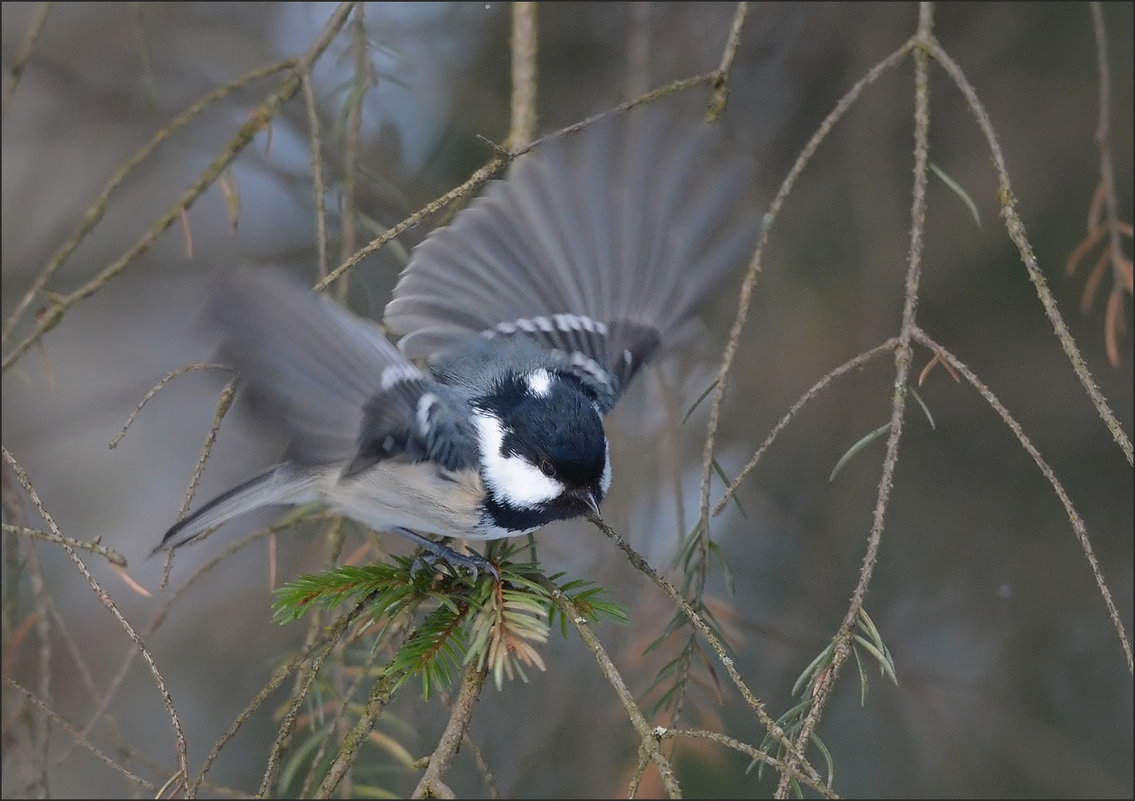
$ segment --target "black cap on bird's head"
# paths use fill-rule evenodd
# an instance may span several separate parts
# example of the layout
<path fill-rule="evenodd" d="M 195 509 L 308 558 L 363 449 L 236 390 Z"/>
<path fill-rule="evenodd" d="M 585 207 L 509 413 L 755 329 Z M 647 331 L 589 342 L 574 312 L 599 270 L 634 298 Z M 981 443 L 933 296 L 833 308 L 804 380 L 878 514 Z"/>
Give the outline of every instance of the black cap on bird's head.
<path fill-rule="evenodd" d="M 482 474 L 490 495 L 489 507 L 527 530 L 552 521 L 596 513 L 610 485 L 609 450 L 600 415 L 593 401 L 576 377 L 542 369 L 510 374 L 495 386 L 491 395 L 478 400 L 476 420 L 481 437 Z"/>

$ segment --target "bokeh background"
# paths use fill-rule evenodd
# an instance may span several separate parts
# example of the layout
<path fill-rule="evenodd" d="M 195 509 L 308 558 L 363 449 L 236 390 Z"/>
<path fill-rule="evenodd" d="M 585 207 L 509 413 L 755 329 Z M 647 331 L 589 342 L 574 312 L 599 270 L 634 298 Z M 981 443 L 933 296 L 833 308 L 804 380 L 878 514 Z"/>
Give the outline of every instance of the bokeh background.
<path fill-rule="evenodd" d="M 898 686 L 873 676 L 865 705 L 850 664 L 819 730 L 835 761 L 835 789 L 845 796 L 1132 796 L 1132 680 L 1114 628 L 1062 506 L 1028 454 L 975 392 L 937 368 L 919 390 L 936 426 L 911 404 L 878 565 L 866 604 L 896 660 Z M 193 327 L 201 275 L 239 263 L 274 264 L 314 280 L 317 260 L 308 128 L 299 94 L 237 160 L 226 180 L 239 191 L 239 225 L 230 224 L 231 193 L 215 185 L 129 269 L 72 310 L 3 376 L 3 439 L 66 536 L 101 541 L 126 556 L 145 597 L 96 556 L 84 561 L 135 628 L 146 630 L 172 590 L 160 588 L 162 561 L 145 557 L 179 512 L 224 379 L 201 372 L 180 377 L 146 407 L 116 449 L 107 448 L 145 393 L 171 369 L 209 357 Z M 6 319 L 116 170 L 184 108 L 253 68 L 305 51 L 335 8 L 323 3 L 63 4 L 52 8 L 3 116 L 3 312 Z M 870 88 L 820 148 L 777 220 L 725 404 L 717 460 L 734 475 L 796 398 L 830 369 L 899 332 L 911 200 L 913 72 L 909 59 Z M 992 160 L 969 111 L 941 69 L 931 67 L 931 159 L 975 201 L 980 222 L 942 181 L 931 181 L 919 323 L 989 384 L 1049 462 L 1080 513 L 1129 635 L 1132 629 L 1132 471 L 1075 378 L 999 219 Z M 857 440 L 889 419 L 893 364 L 888 356 L 830 386 L 777 441 L 713 530 L 736 587 L 714 572 L 709 590 L 745 679 L 775 715 L 791 707 L 791 683 L 837 630 L 859 571 L 879 478 L 882 443 L 866 448 L 830 482 L 831 468 Z M 483 165 L 508 131 L 510 7 L 495 3 L 377 3 L 364 6 L 372 81 L 363 100 L 356 164 L 347 158 L 355 54 L 350 33 L 338 37 L 316 68 L 331 265 Z M 1111 274 L 1081 310 L 1094 253 L 1070 276 L 1063 265 L 1084 235 L 1098 170 L 1099 70 L 1087 3 L 961 3 L 936 6 L 935 35 L 976 87 L 999 134 L 1031 245 L 1096 381 L 1127 432 L 1132 432 L 1131 301 L 1124 297 L 1118 368 L 1107 361 L 1104 310 Z M 738 52 L 725 124 L 762 166 L 758 194 L 766 205 L 812 132 L 850 85 L 915 32 L 915 4 L 754 4 Z M 548 669 L 482 694 L 470 732 L 495 778 L 485 785 L 466 747 L 448 779 L 463 796 L 600 797 L 623 794 L 635 760 L 634 731 L 577 636 L 553 637 L 543 650 Z M 302 637 L 303 626 L 272 623 L 270 561 L 280 582 L 322 564 L 318 537 L 292 534 L 242 550 L 192 584 L 148 640 L 186 728 L 193 767 Z M 548 132 L 669 81 L 716 68 L 735 6 L 715 3 L 560 3 L 539 6 L 539 132 Z M 710 381 L 736 307 L 741 271 L 708 310 L 700 346 L 640 381 L 611 419 L 616 482 L 604 516 L 663 570 L 695 514 L 705 410 L 675 422 Z M 88 723 L 133 646 L 59 547 L 4 533 L 4 675 L 49 698 L 52 710 L 78 727 Z M 70 293 L 122 255 L 183 192 L 280 81 L 277 75 L 233 92 L 167 141 L 122 184 L 96 226 L 46 288 Z M 538 538 L 545 566 L 600 583 L 629 610 L 630 625 L 598 629 L 634 693 L 645 694 L 671 650 L 644 652 L 673 612 L 600 534 L 582 523 L 553 526 Z M 139 792 L 6 685 L 4 692 L 4 796 L 105 797 Z M 148 670 L 136 659 L 88 736 L 94 744 L 159 785 L 174 768 L 174 733 Z M 1105 3 L 1115 184 L 1121 219 L 1132 220 L 1132 5 Z M 748 759 L 712 746 L 682 744 L 674 754 L 688 796 L 764 796 L 774 785 L 745 772 Z M 209 795 L 255 792 L 275 730 L 272 704 L 251 718 L 211 771 Z M 201 498 L 224 489 L 270 462 L 274 451 L 231 418 L 225 422 L 201 483 Z M 377 317 L 408 251 L 438 221 L 434 219 L 363 262 L 351 278 L 349 304 Z M 416 756 L 430 752 L 449 713 L 438 698 L 426 702 L 406 689 L 378 727 Z M 755 721 L 729 689 L 720 697 L 700 670 L 681 720 L 759 743 Z M 237 522 L 175 561 L 174 586 L 272 514 Z M 3 3 L 3 66 L 13 65 L 40 5 Z M 374 785 L 404 795 L 417 777 L 376 747 Z M 44 527 L 5 466 L 5 523 Z M 708 97 L 701 88 L 674 102 L 696 109 Z M 30 318 L 17 327 L 3 354 L 31 330 Z M 931 358 L 916 350 L 916 372 Z"/>

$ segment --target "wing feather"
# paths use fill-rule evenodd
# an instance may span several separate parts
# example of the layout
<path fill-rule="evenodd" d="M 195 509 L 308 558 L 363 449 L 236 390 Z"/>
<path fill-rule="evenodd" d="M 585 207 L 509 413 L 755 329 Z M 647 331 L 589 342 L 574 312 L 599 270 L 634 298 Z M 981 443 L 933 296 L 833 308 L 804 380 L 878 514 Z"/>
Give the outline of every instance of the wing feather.
<path fill-rule="evenodd" d="M 385 324 L 399 339 L 399 348 L 410 358 L 432 357 L 475 334 L 491 338 L 526 338 L 538 343 L 591 386 L 607 410 L 644 360 L 671 343 L 675 333 L 739 265 L 754 244 L 761 221 L 752 202 L 755 171 L 748 159 L 725 148 L 721 132 L 699 120 L 684 120 L 671 111 L 647 107 L 605 120 L 574 135 L 555 139 L 513 163 L 505 179 L 491 182 L 483 194 L 415 249 L 385 311 Z"/>
<path fill-rule="evenodd" d="M 464 402 L 413 364 L 388 340 L 377 325 L 354 315 L 328 297 L 319 294 L 273 270 L 236 270 L 219 278 L 206 309 L 207 323 L 222 335 L 218 358 L 234 367 L 240 379 L 239 396 L 261 424 L 287 441 L 287 458 L 300 465 L 345 464 L 348 475 L 386 458 L 435 461 L 451 470 L 476 462 L 475 438 Z"/>

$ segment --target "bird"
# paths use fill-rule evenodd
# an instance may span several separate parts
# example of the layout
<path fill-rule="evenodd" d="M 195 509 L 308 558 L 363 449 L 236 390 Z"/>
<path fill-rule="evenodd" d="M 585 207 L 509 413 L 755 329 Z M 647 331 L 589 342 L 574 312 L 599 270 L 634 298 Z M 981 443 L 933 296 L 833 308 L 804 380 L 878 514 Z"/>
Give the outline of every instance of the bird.
<path fill-rule="evenodd" d="M 603 421 L 644 365 L 676 347 L 693 317 L 750 255 L 762 223 L 753 205 L 754 159 L 727 141 L 719 126 L 667 110 L 631 109 L 573 133 L 547 139 L 511 162 L 507 172 L 413 249 L 378 325 L 278 269 L 239 267 L 216 276 L 205 306 L 204 323 L 221 338 L 215 359 L 235 369 L 241 402 L 286 445 L 281 460 L 172 524 L 154 552 L 173 549 L 200 538 L 238 515 L 266 505 L 317 503 L 376 530 L 396 531 L 448 564 L 496 570 L 482 558 L 449 548 L 445 540 L 491 540 L 528 534 L 555 520 L 598 514 L 613 481 L 610 449 Z"/>

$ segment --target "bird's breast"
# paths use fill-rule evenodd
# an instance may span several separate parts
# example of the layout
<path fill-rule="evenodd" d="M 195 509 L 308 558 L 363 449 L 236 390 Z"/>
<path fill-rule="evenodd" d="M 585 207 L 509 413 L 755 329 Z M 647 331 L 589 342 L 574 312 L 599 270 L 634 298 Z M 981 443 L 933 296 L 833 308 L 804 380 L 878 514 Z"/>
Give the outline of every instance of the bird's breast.
<path fill-rule="evenodd" d="M 477 469 L 447 470 L 429 462 L 412 464 L 390 461 L 379 463 L 349 478 L 333 478 L 321 489 L 324 501 L 337 511 L 379 530 L 403 527 L 419 533 L 458 538 L 490 539 L 508 535 L 497 531 L 486 520 L 483 507 L 485 488 Z"/>

